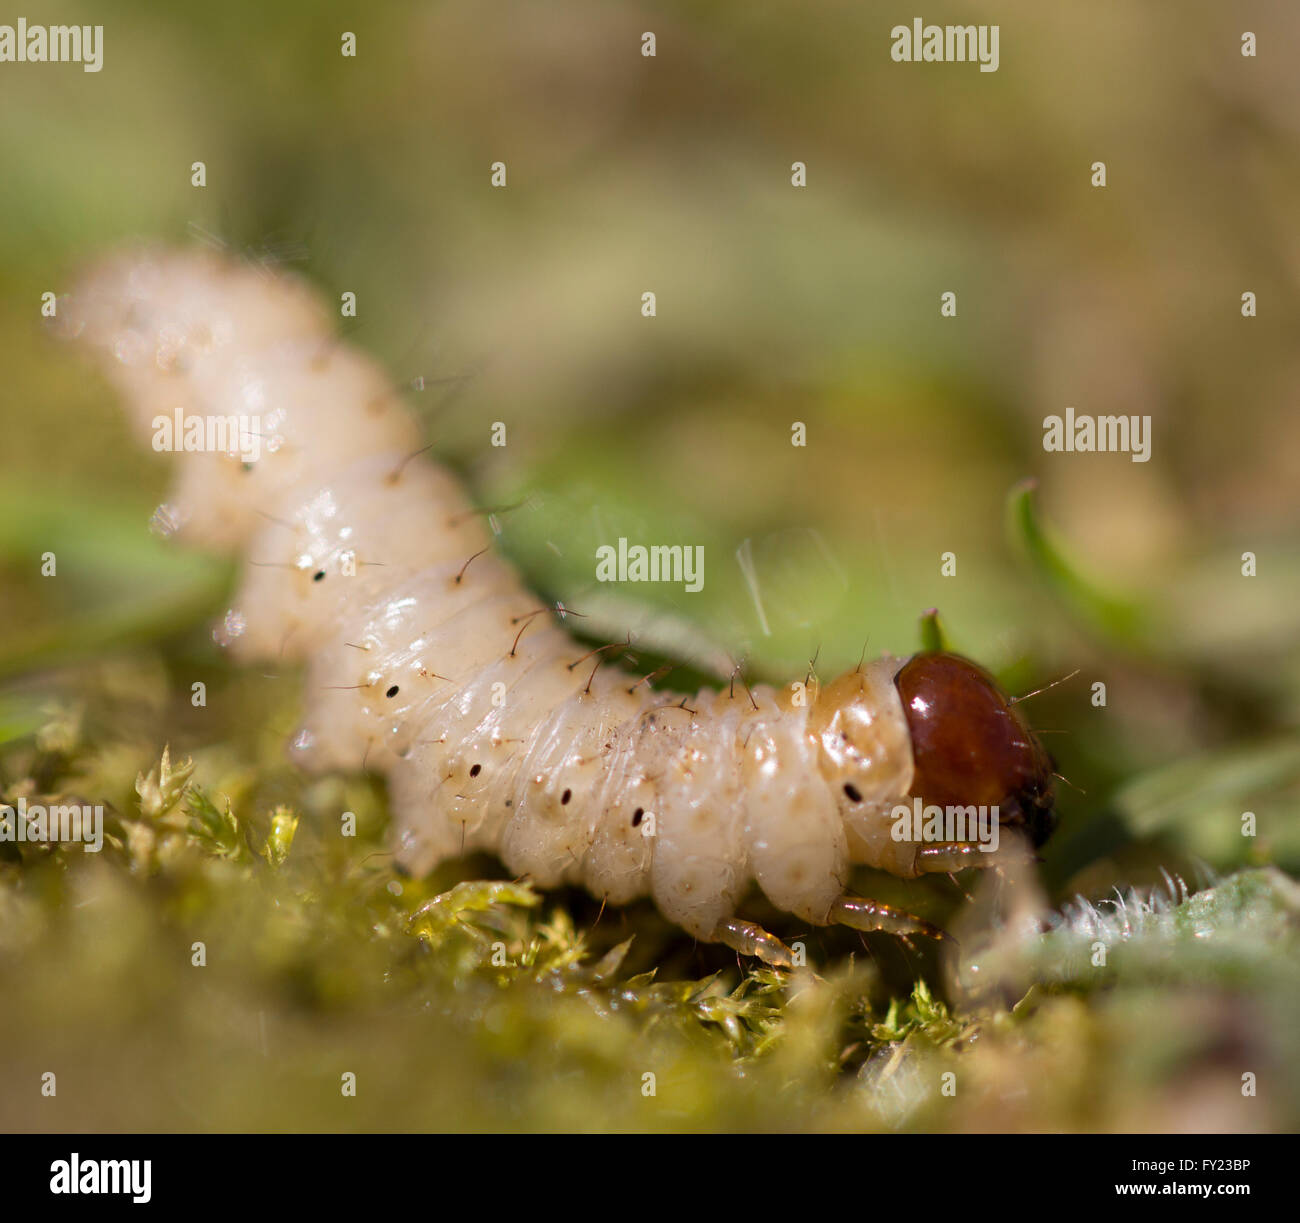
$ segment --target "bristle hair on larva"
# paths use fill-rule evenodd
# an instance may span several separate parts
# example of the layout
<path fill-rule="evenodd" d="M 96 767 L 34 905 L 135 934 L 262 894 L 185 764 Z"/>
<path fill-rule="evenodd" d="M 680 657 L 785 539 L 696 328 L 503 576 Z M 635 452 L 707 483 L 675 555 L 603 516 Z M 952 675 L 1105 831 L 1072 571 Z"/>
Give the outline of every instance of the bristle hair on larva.
<path fill-rule="evenodd" d="M 387 777 L 399 860 L 414 873 L 472 849 L 497 853 L 508 869 L 543 886 L 574 883 L 615 904 L 649 894 L 667 917 L 701 939 L 717 938 L 755 881 L 774 904 L 808 922 L 825 923 L 857 862 L 913 876 L 917 847 L 890 837 L 890 809 L 908 794 L 914 772 L 908 726 L 894 681 L 902 660 L 881 658 L 824 687 L 740 685 L 686 695 L 658 690 L 577 642 L 491 547 L 492 537 L 455 479 L 421 452 L 425 442 L 386 375 L 359 350 L 338 341 L 316 296 L 289 274 L 212 253 L 143 249 L 118 254 L 92 269 L 61 309 L 67 328 L 98 355 L 142 435 L 154 436 L 160 416 L 257 419 L 257 459 L 231 444 L 221 451 L 176 451 L 176 487 L 154 521 L 191 545 L 243 552 L 243 581 L 215 636 L 238 659 L 305 663 L 305 721 L 289 750 L 306 769 L 374 769 Z M 829 734 L 839 746 L 831 755 L 819 746 Z"/>

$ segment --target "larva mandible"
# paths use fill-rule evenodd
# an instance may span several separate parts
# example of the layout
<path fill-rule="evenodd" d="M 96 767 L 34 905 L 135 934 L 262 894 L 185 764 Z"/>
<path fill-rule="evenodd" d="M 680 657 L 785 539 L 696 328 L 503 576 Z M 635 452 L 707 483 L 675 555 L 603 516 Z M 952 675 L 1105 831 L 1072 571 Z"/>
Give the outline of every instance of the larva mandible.
<path fill-rule="evenodd" d="M 155 521 L 189 543 L 245 551 L 243 584 L 217 635 L 239 660 L 298 659 L 307 666 L 306 722 L 290 750 L 310 770 L 374 768 L 387 776 L 399 862 L 415 873 L 470 850 L 488 850 L 543 888 L 571 882 L 616 905 L 649 894 L 666 917 L 696 936 L 787 967 L 793 956 L 783 942 L 735 913 L 753 881 L 776 906 L 812 924 L 941 935 L 920 918 L 845 891 L 851 864 L 863 863 L 906 877 L 998 863 L 973 840 L 895 840 L 891 810 L 913 798 L 940 805 L 996 807 L 999 821 L 1041 844 L 1053 823 L 1051 762 L 1010 701 L 980 667 L 946 652 L 878 660 L 802 693 L 760 685 L 685 697 L 655 689 L 580 648 L 491 548 L 490 537 L 454 479 L 423 456 L 421 438 L 391 384 L 367 357 L 333 337 L 323 309 L 304 285 L 282 272 L 208 253 L 143 250 L 116 255 L 92 270 L 60 309 L 67 327 L 100 355 L 143 434 L 154 435 L 163 419 L 255 421 L 261 453 L 250 462 L 245 438 L 228 436 L 222 449 L 181 450 L 178 484 Z"/>

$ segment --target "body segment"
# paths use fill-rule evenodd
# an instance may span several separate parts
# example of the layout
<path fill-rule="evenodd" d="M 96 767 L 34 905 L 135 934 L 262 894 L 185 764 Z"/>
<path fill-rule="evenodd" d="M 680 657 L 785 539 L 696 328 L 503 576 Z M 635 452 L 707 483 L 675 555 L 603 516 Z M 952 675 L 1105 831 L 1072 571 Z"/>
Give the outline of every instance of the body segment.
<path fill-rule="evenodd" d="M 69 303 L 75 331 L 102 355 L 142 426 L 164 404 L 196 414 L 259 415 L 267 427 L 255 462 L 233 453 L 183 453 L 169 524 L 193 543 L 246 552 L 246 575 L 217 636 L 239 658 L 305 661 L 305 720 L 291 751 L 310 770 L 374 768 L 388 778 L 398 859 L 414 873 L 475 848 L 497 853 L 509 870 L 544 885 L 577 884 L 615 904 L 649 894 L 667 917 L 695 935 L 785 963 L 781 944 L 735 914 L 755 881 L 775 905 L 811 923 L 932 932 L 916 919 L 844 894 L 851 864 L 865 864 L 910 877 L 949 860 L 895 835 L 893 813 L 923 778 L 947 797 L 976 788 L 998 797 L 1003 780 L 983 767 L 981 753 L 1028 733 L 1008 705 L 979 714 L 985 681 L 953 667 L 880 659 L 828 683 L 679 694 L 653 689 L 607 654 L 580 646 L 491 548 L 490 535 L 453 477 L 429 461 L 382 375 L 365 357 L 335 344 L 307 295 L 288 279 L 199 256 L 146 254 L 109 261 Z M 1006 750 L 1021 823 L 1051 799 L 1036 755 Z M 988 735 L 950 733 L 917 709 L 949 689 L 961 691 L 965 717 L 989 717 Z M 923 760 L 913 758 L 914 729 L 927 747 Z"/>

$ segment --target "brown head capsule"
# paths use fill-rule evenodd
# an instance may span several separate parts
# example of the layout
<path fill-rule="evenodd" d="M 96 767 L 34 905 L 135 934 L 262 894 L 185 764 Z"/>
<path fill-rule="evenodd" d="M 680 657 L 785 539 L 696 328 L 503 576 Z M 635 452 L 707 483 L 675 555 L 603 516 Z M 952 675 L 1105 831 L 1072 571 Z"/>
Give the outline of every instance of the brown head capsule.
<path fill-rule="evenodd" d="M 997 805 L 1001 825 L 1023 828 L 1035 846 L 1043 844 L 1055 826 L 1051 760 L 1011 702 L 988 673 L 966 659 L 947 653 L 916 654 L 894 678 L 909 725 L 915 768 L 911 794 L 937 806 Z"/>
<path fill-rule="evenodd" d="M 1042 842 L 1051 826 L 1051 763 L 1004 694 L 974 665 L 944 653 L 868 661 L 823 687 L 811 677 L 782 691 L 761 685 L 680 695 L 616 673 L 621 641 L 582 654 L 491 546 L 492 540 L 454 478 L 428 460 L 417 422 L 385 409 L 398 401 L 385 374 L 338 342 L 296 281 L 207 254 L 145 252 L 116 259 L 71 296 L 59 315 L 99 350 L 147 433 L 160 406 L 193 399 L 243 420 L 254 400 L 278 403 L 273 434 L 285 444 L 244 469 L 209 453 L 180 453 L 181 482 L 164 517 L 196 543 L 253 546 L 244 587 L 222 630 L 246 661 L 307 661 L 307 725 L 293 742 L 297 758 L 310 769 L 372 769 L 387 775 L 399 863 L 415 874 L 473 850 L 497 853 L 509 876 L 526 876 L 540 888 L 579 883 L 604 902 L 621 904 L 647 894 L 683 930 L 787 970 L 802 959 L 737 911 L 751 881 L 799 922 L 940 938 L 943 933 L 920 917 L 846 890 L 852 865 L 867 865 L 905 879 L 935 872 L 1004 865 L 993 841 L 958 834 L 955 814 L 935 833 L 898 817 L 903 798 L 988 812 Z"/>

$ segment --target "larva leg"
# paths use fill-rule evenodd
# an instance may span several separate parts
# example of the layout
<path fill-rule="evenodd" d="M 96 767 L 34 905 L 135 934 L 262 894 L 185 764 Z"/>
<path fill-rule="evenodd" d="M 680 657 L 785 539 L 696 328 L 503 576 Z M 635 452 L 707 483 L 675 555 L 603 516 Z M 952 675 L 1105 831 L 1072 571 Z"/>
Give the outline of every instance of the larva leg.
<path fill-rule="evenodd" d="M 916 858 L 916 870 L 920 873 L 950 873 L 968 869 L 986 869 L 1033 860 L 1033 855 L 1020 843 L 992 853 L 984 851 L 977 842 L 962 841 L 958 842 L 940 842 L 923 846 L 918 850 Z"/>
<path fill-rule="evenodd" d="M 710 941 L 719 942 L 744 955 L 753 956 L 774 967 L 794 968 L 794 953 L 781 941 L 754 923 L 732 917 L 721 919 L 714 929 Z"/>
<path fill-rule="evenodd" d="M 75 294 L 61 320 L 96 348 L 133 401 L 138 425 L 158 443 L 157 412 L 182 416 L 274 405 L 273 418 L 232 416 L 238 450 L 184 451 L 178 488 L 159 520 L 217 547 L 255 541 L 244 588 L 220 631 L 245 660 L 294 658 L 308 661 L 309 694 L 295 757 L 314 768 L 373 768 L 387 774 L 402 864 L 422 870 L 473 847 L 488 849 L 544 886 L 580 879 L 601 898 L 628 899 L 649 891 L 665 916 L 686 931 L 774 965 L 794 968 L 796 953 L 734 910 L 754 878 L 778 908 L 806 921 L 909 936 L 948 937 L 929 923 L 877 901 L 842 894 L 851 861 L 902 876 L 1009 865 L 1025 856 L 1018 844 L 985 855 L 978 845 L 895 838 L 890 811 L 899 798 L 929 796 L 1001 795 L 998 829 L 1041 844 L 1052 828 L 1052 762 L 993 678 L 970 662 L 936 648 L 905 661 L 886 657 L 822 686 L 811 677 L 782 691 L 759 685 L 689 696 L 644 690 L 601 647 L 584 656 L 555 623 L 534 623 L 536 605 L 450 477 L 424 460 L 421 431 L 377 366 L 330 337 L 326 311 L 298 282 L 206 255 L 134 254 L 114 259 Z"/>
<path fill-rule="evenodd" d="M 828 924 L 841 924 L 863 932 L 881 931 L 897 935 L 922 934 L 940 940 L 951 940 L 945 931 L 907 912 L 868 898 L 844 895 L 832 904 L 827 920 Z"/>

